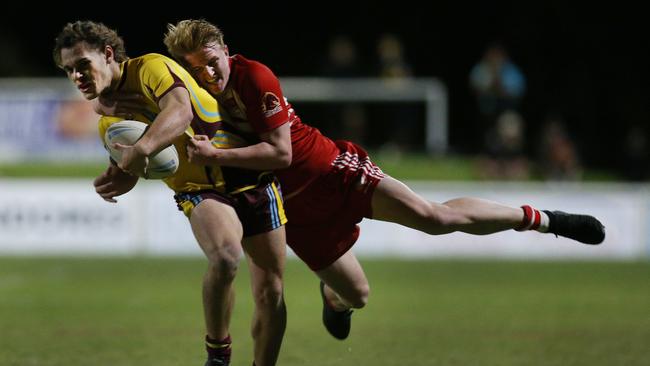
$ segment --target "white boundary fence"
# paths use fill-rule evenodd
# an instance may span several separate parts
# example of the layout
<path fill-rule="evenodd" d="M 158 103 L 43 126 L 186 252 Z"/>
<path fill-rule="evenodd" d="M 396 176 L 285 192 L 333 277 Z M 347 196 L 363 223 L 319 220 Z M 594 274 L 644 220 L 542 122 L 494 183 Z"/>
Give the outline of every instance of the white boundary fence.
<path fill-rule="evenodd" d="M 510 231 L 487 236 L 475 236 L 459 233 L 437 236 L 431 236 L 393 224 L 369 220 L 363 220 L 361 238 L 353 249 L 361 256 L 396 256 L 410 258 L 435 257 L 478 257 L 548 259 L 571 258 L 612 260 L 650 258 L 650 187 L 645 185 L 594 185 L 588 184 L 572 185 L 465 183 L 436 183 L 414 182 L 411 187 L 429 199 L 441 202 L 456 197 L 468 195 L 494 200 L 515 206 L 528 203 L 538 207 L 591 213 L 600 218 L 607 228 L 607 237 L 603 245 L 597 246 L 582 245 L 567 239 L 530 232 L 521 233 Z M 95 194 L 90 179 L 74 180 L 18 180 L 0 179 L 0 254 L 33 255 L 37 254 L 108 255 L 201 255 L 184 215 L 176 209 L 171 192 L 162 182 L 148 181 L 140 182 L 133 191 L 120 198 L 117 204 L 106 203 Z"/>

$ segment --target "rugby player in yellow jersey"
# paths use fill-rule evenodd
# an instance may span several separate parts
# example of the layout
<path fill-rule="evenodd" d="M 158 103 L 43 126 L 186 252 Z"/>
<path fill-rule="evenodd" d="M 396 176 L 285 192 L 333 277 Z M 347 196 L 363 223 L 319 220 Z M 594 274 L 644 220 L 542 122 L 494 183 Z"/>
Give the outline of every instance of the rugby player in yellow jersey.
<path fill-rule="evenodd" d="M 138 142 L 131 146 L 120 145 L 123 154 L 121 162 L 113 162 L 95 181 L 96 190 L 106 201 L 115 202 L 114 197 L 131 189 L 146 169 L 147 156 L 173 143 L 179 153 L 180 163 L 178 171 L 164 182 L 174 191 L 179 208 L 188 216 L 193 232 L 209 263 L 203 282 L 203 301 L 206 326 L 207 366 L 228 365 L 230 361 L 229 323 L 234 302 L 233 281 L 241 255 L 240 244 L 244 248 L 251 273 L 253 296 L 256 304 L 252 329 L 254 341 L 254 366 L 275 365 L 286 325 L 286 310 L 283 298 L 282 278 L 286 254 L 284 226 L 286 220 L 277 181 L 271 173 L 231 168 L 188 164 L 186 148 L 189 136 L 195 133 L 212 137 L 222 147 L 239 147 L 252 142 L 229 133 L 222 120 L 216 100 L 200 87 L 184 69 L 174 61 L 162 55 L 150 54 L 128 60 L 123 41 L 115 31 L 100 23 L 88 21 L 78 21 L 66 25 L 56 38 L 53 54 L 55 62 L 88 100 L 95 100 L 96 109 L 105 116 L 100 119 L 99 128 L 101 136 L 109 125 L 122 119 L 110 116 L 110 102 L 113 95 L 137 93 L 142 95 L 139 112 L 132 118 L 149 124 L 149 128 Z"/>

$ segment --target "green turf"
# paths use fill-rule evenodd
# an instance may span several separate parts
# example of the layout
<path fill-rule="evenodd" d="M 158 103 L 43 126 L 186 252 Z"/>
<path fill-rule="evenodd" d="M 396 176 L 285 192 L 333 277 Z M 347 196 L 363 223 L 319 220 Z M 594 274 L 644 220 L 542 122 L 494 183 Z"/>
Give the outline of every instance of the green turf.
<path fill-rule="evenodd" d="M 475 158 L 458 156 L 434 157 L 424 154 L 412 153 L 402 154 L 379 151 L 371 153 L 372 158 L 385 172 L 398 179 L 411 180 L 435 180 L 439 181 L 450 180 L 456 181 L 467 180 L 481 180 L 480 161 Z M 0 177 L 43 177 L 48 178 L 71 177 L 79 177 L 94 178 L 106 168 L 106 163 L 71 163 L 31 162 L 18 164 L 0 164 Z M 618 178 L 611 172 L 592 170 L 587 169 L 583 177 L 584 181 L 614 181 Z M 534 170 L 531 180 L 543 180 Z"/>
<path fill-rule="evenodd" d="M 315 278 L 300 262 L 290 260 L 286 273 L 286 299 L 290 316 L 279 365 L 493 365 L 497 366 L 520 365 L 647 365 L 650 357 L 650 263 L 536 262 L 486 262 L 363 260 L 372 288 L 369 306 L 355 313 L 352 334 L 346 342 L 340 342 L 326 334 L 320 323 L 321 306 Z M 202 365 L 204 355 L 201 343 L 203 332 L 200 302 L 200 280 L 205 265 L 203 260 L 191 258 L 123 259 L 45 258 L 0 258 L 0 366 L 105 365 Z M 248 334 L 251 306 L 246 269 L 244 264 L 237 279 L 238 300 L 232 325 L 232 334 L 235 341 L 233 366 L 249 366 L 251 362 L 251 344 Z"/>
<path fill-rule="evenodd" d="M 377 154 L 373 158 L 388 174 L 401 179 L 464 180 L 479 179 L 475 164 L 471 159 L 463 158 L 435 158 L 421 154 L 414 154 L 398 157 L 385 154 Z M 106 167 L 106 163 L 63 163 L 41 162 L 31 162 L 22 164 L 0 164 L 0 177 L 49 177 L 53 178 L 64 177 L 82 177 L 93 178 L 102 172 Z"/>
<path fill-rule="evenodd" d="M 479 171 L 474 160 L 470 158 L 452 157 L 434 157 L 423 154 L 412 154 L 395 156 L 385 153 L 379 152 L 371 155 L 374 162 L 385 172 L 390 175 L 399 179 L 418 180 L 476 180 L 480 178 Z"/>
<path fill-rule="evenodd" d="M 49 178 L 72 177 L 82 177 L 93 178 L 100 174 L 107 167 L 108 161 L 105 163 L 75 163 L 33 162 L 21 164 L 0 164 L 0 177 L 16 177 L 20 178 L 27 177 L 42 177 Z"/>

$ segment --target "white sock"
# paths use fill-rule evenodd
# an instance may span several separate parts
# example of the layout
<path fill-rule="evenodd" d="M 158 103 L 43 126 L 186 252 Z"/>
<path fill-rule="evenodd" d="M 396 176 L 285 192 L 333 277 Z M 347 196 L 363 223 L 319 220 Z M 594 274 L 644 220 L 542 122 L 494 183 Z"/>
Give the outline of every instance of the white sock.
<path fill-rule="evenodd" d="M 549 228 L 550 219 L 546 213 L 540 210 L 539 212 L 540 216 L 540 222 L 539 226 L 536 230 L 543 233 L 548 232 Z"/>

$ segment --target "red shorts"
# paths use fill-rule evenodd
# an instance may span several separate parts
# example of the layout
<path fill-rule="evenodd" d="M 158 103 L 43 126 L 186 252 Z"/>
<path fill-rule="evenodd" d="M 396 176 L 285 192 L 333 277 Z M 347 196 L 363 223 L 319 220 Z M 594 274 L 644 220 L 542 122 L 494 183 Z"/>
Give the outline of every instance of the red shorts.
<path fill-rule="evenodd" d="M 311 183 L 298 194 L 285 201 L 285 209 L 289 221 L 286 226 L 287 242 L 296 255 L 315 271 L 325 268 L 334 262 L 352 247 L 359 235 L 360 229 L 357 224 L 365 217 L 372 218 L 371 197 L 379 181 L 385 177 L 381 169 L 371 162 L 366 151 L 357 145 L 346 141 L 335 141 L 341 152 L 331 164 L 331 170 Z"/>

